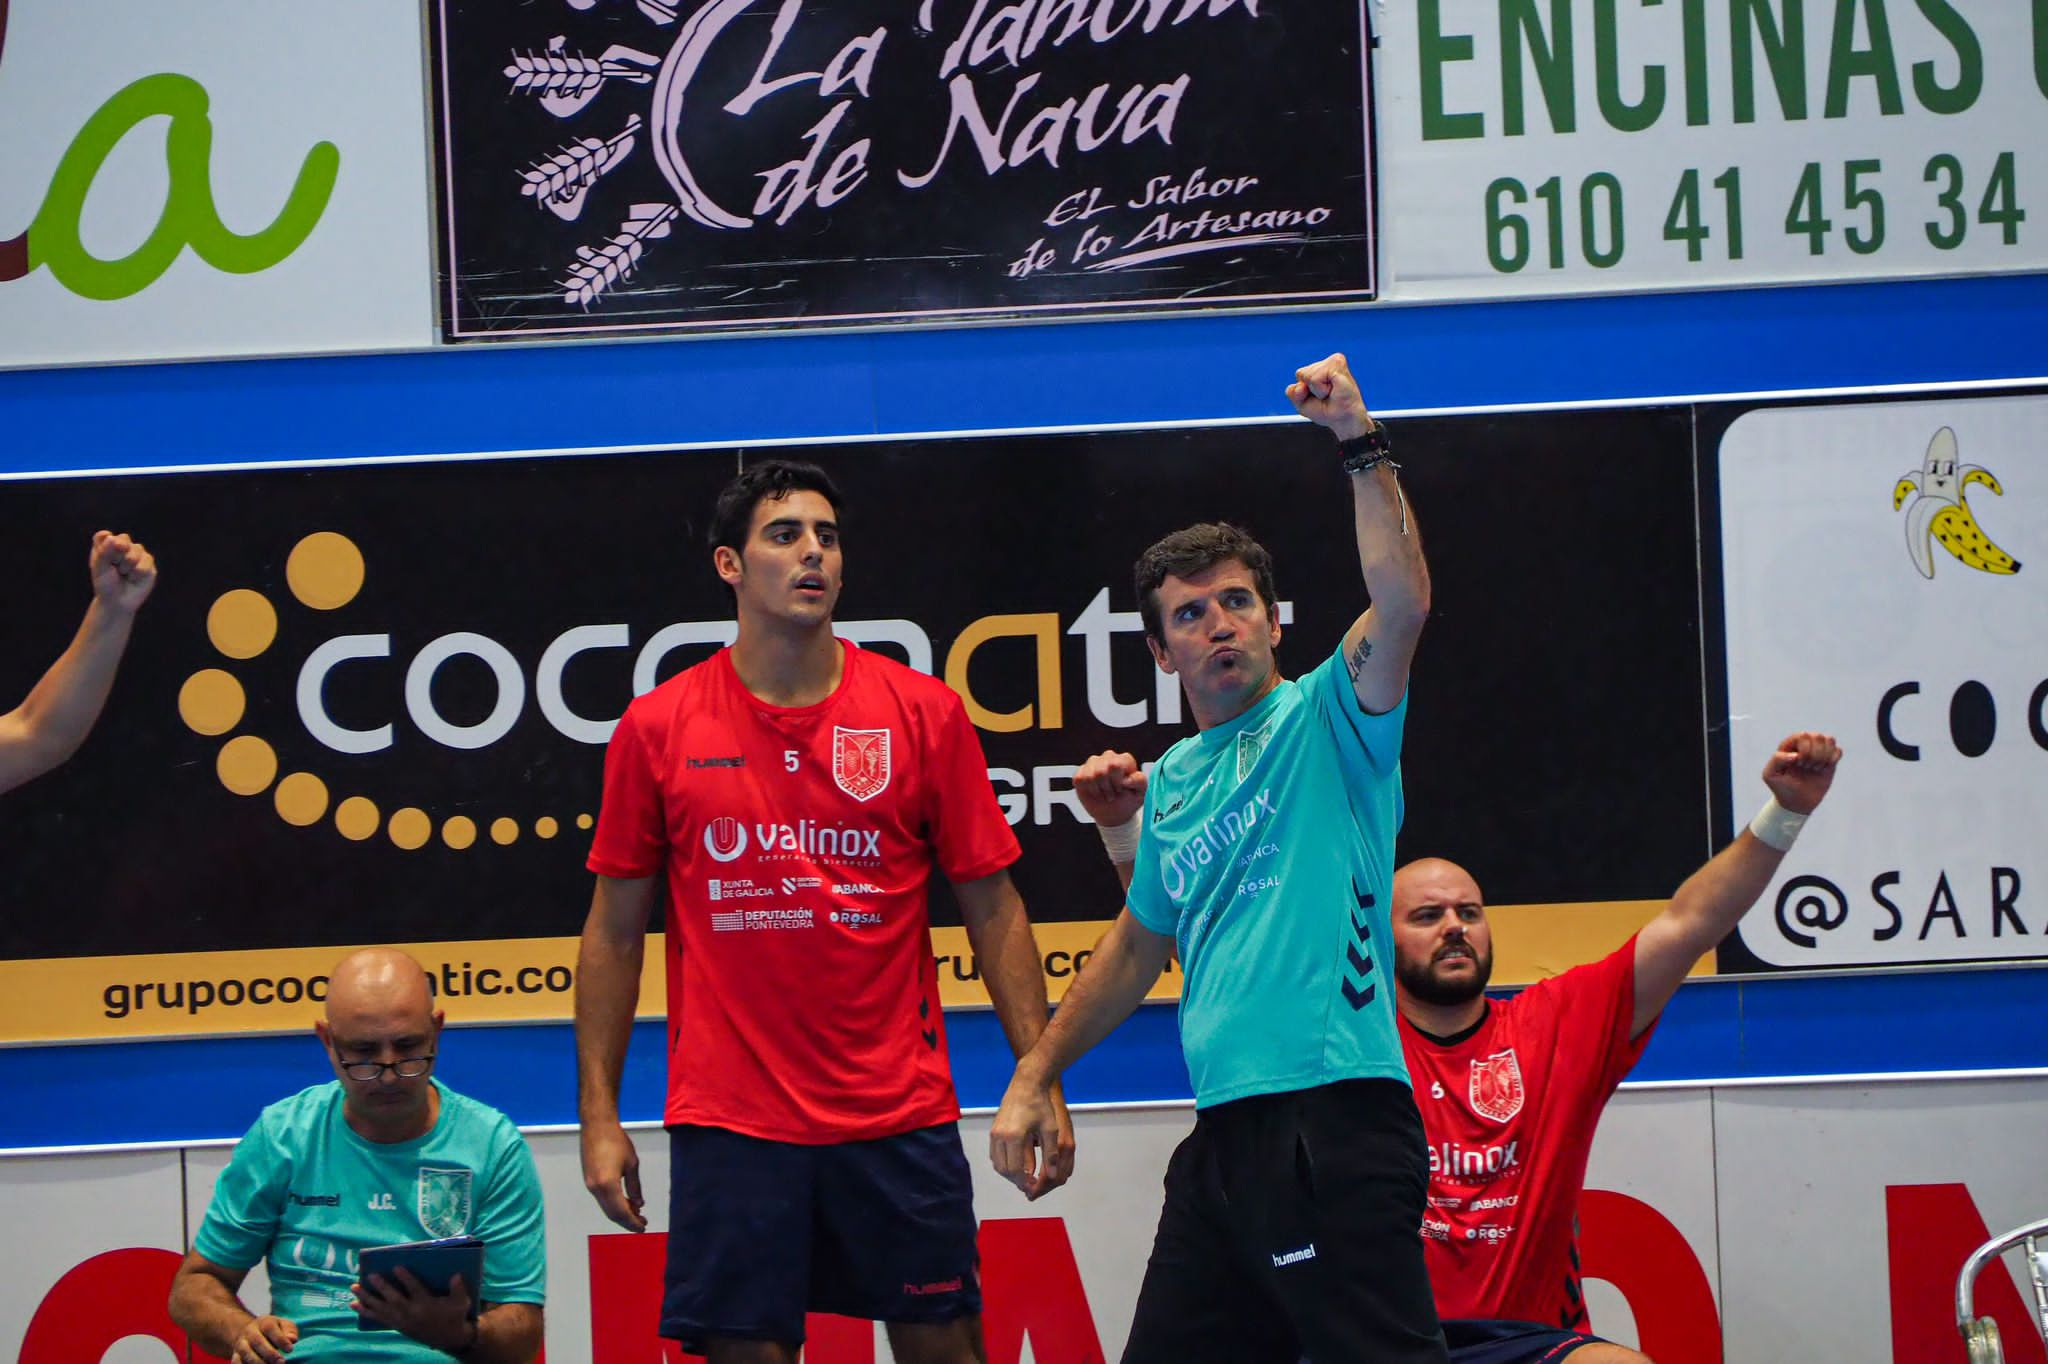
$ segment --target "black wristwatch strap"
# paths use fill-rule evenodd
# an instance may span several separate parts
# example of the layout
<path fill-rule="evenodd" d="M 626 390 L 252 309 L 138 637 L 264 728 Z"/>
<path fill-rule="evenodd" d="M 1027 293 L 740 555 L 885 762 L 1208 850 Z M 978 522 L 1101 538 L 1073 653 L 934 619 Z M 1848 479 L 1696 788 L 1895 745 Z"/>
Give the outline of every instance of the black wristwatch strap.
<path fill-rule="evenodd" d="M 1385 425 L 1375 420 L 1363 434 L 1339 442 L 1339 451 L 1343 458 L 1342 467 L 1345 473 L 1352 474 L 1366 471 L 1383 462 L 1389 463 L 1390 445 Z"/>

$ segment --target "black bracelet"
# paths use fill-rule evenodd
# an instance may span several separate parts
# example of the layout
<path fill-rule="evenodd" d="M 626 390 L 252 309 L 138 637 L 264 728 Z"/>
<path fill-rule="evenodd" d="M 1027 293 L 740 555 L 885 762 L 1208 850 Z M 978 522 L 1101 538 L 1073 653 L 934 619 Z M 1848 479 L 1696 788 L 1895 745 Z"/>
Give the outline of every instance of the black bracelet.
<path fill-rule="evenodd" d="M 1384 462 L 1397 471 L 1399 467 L 1390 460 L 1390 443 L 1385 425 L 1375 420 L 1363 434 L 1339 442 L 1339 452 L 1344 457 L 1341 466 L 1345 473 L 1352 474 L 1366 472 Z"/>

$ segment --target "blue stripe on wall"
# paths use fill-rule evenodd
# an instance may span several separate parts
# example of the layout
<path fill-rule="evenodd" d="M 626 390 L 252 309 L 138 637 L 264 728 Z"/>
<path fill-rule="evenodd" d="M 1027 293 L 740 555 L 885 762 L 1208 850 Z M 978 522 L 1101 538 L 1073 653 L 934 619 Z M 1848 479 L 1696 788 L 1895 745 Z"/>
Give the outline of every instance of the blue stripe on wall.
<path fill-rule="evenodd" d="M 1650 1081 L 2048 1067 L 2048 1030 L 2039 1026 L 2042 1000 L 2048 999 L 2048 967 L 1968 971 L 1691 981 L 1679 991 L 1632 1079 Z M 308 1036 L 0 1049 L 0 1148 L 239 1137 L 265 1103 L 331 1077 L 317 1043 Z M 509 1112 L 521 1124 L 564 1124 L 576 1121 L 573 1033 L 566 1025 L 453 1028 L 443 1039 L 441 1075 L 451 1086 Z M 1174 1006 L 1147 1006 L 1068 1074 L 1067 1095 L 1075 1103 L 1189 1099 L 1191 1092 L 1179 1049 Z M 949 1035 L 961 1101 L 967 1107 L 993 1107 L 1010 1077 L 1010 1056 L 992 1012 L 949 1014 Z M 663 1088 L 663 1024 L 638 1024 L 628 1058 L 623 1108 L 628 1120 L 658 1120 Z"/>
<path fill-rule="evenodd" d="M 517 347 L 472 346 L 419 354 L 0 372 L 0 472 L 713 441 L 1239 417 L 1288 411 L 1280 390 L 1297 365 L 1335 349 L 1350 352 L 1373 406 L 1386 409 L 1605 400 L 1676 395 L 2048 376 L 2048 275 L 1491 304 L 1352 308 L 1293 313 L 880 333 Z"/>

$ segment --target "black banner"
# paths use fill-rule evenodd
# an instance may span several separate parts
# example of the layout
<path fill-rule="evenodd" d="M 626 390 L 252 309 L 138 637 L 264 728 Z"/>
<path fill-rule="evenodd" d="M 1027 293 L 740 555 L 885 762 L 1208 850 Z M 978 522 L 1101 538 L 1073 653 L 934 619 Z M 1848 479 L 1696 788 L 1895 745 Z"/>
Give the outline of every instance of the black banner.
<path fill-rule="evenodd" d="M 498 0 L 438 0 L 433 9 L 447 337 L 842 324 L 1370 299 L 1375 291 L 1367 32 L 1363 4 L 1271 0 L 835 0 L 695 0 L 507 5 Z"/>
<path fill-rule="evenodd" d="M 605 729 L 636 689 L 706 656 L 731 623 L 729 594 L 710 569 L 704 522 L 718 486 L 763 448 L 12 482 L 0 507 L 0 570 L 11 598 L 0 694 L 18 699 L 66 640 L 86 602 L 86 537 L 101 524 L 135 531 L 163 568 L 99 729 L 69 765 L 0 799 L 0 960 L 574 935 L 591 896 L 582 818 L 597 812 Z M 1404 477 L 1433 568 L 1435 609 L 1413 675 L 1402 856 L 1439 853 L 1467 863 L 1498 904 L 1665 897 L 1707 852 L 1692 468 L 1684 409 L 1414 419 L 1397 425 Z M 1199 519 L 1232 518 L 1272 546 L 1288 617 L 1280 664 L 1295 675 L 1323 660 L 1364 603 L 1344 481 L 1325 432 L 1284 424 L 1180 431 L 875 442 L 821 452 L 847 494 L 842 629 L 964 688 L 1001 798 L 1025 846 L 1016 876 L 1038 920 L 1101 921 L 1116 912 L 1117 887 L 1068 790 L 1072 767 L 1106 746 L 1151 758 L 1189 729 L 1175 684 L 1162 685 L 1138 635 L 1130 563 L 1156 536 Z"/>

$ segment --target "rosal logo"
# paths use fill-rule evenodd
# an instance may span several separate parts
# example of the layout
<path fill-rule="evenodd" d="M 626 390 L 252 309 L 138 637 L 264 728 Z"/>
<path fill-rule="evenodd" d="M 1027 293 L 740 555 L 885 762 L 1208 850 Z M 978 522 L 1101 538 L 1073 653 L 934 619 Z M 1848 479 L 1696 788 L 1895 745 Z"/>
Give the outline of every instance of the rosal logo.
<path fill-rule="evenodd" d="M 1989 574 L 2013 575 L 2022 565 L 1983 533 L 1967 503 L 1967 487 L 1980 484 L 2001 497 L 2004 491 L 1995 475 L 1977 464 L 1958 466 L 1958 441 L 1952 428 L 1944 426 L 1934 434 L 1919 470 L 1906 473 L 1894 486 L 1894 511 L 1906 510 L 1905 537 L 1909 554 L 1921 577 L 1933 579 L 1935 566 L 1933 547 L 1937 542 L 1964 566 Z"/>
<path fill-rule="evenodd" d="M 75 136 L 59 162 L 39 208 L 25 233 L 0 242 L 0 284 L 45 267 L 63 287 L 85 298 L 104 301 L 129 297 L 156 282 L 188 246 L 217 271 L 247 275 L 271 268 L 295 252 L 316 228 L 331 198 L 342 158 L 332 142 L 318 142 L 308 151 L 282 207 L 268 227 L 245 235 L 223 225 L 215 208 L 211 165 L 212 129 L 209 92 L 195 80 L 177 73 L 156 73 L 130 83 L 102 104 Z M 169 187 L 157 222 L 139 248 L 116 260 L 96 257 L 84 243 L 80 225 L 95 182 L 115 148 L 139 126 L 160 117 L 169 119 L 164 148 Z M 5 51 L 9 4 L 0 0 L 0 55 Z"/>
<path fill-rule="evenodd" d="M 394 845 L 409 852 L 424 847 L 437 831 L 445 847 L 460 852 L 479 845 L 479 823 L 467 813 L 441 813 L 393 798 L 354 793 L 335 801 L 335 781 L 312 770 L 281 773 L 278 750 L 268 738 L 242 729 L 248 713 L 248 689 L 228 666 L 196 670 L 181 685 L 177 704 L 182 721 L 198 736 L 225 739 L 215 758 L 216 776 L 228 791 L 247 798 L 270 793 L 279 817 L 288 825 L 306 829 L 329 819 L 342 838 L 363 843 L 382 829 Z M 291 596 L 300 606 L 325 613 L 353 602 L 365 583 L 366 563 L 355 542 L 338 532 L 320 531 L 301 538 L 286 557 L 285 576 Z M 247 587 L 222 592 L 207 611 L 206 632 L 213 649 L 231 664 L 256 661 L 277 641 L 279 620 L 277 607 L 266 593 Z M 390 746 L 390 725 L 374 731 L 343 730 L 325 718 L 319 695 L 336 660 L 331 640 L 308 656 L 298 675 L 301 712 L 322 742 L 335 752 L 363 754 Z M 487 824 L 488 842 L 502 847 L 516 843 L 528 828 L 540 840 L 554 839 L 562 822 L 550 814 L 525 823 L 506 814 Z M 423 650 L 426 682 L 441 659 Z M 573 819 L 579 830 L 593 828 L 593 816 L 582 812 Z M 341 644 L 362 637 L 341 636 Z"/>

